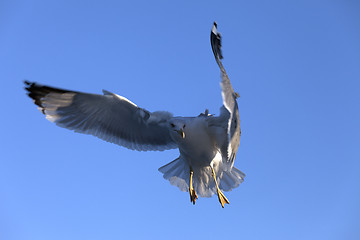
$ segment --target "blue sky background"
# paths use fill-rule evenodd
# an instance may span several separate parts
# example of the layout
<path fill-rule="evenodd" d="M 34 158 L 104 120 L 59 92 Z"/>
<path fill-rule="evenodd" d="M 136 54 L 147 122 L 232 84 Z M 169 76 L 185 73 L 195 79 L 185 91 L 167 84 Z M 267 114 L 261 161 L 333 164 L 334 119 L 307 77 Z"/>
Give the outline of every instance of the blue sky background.
<path fill-rule="evenodd" d="M 246 239 L 251 240 L 274 239 L 332 239 L 360 239 L 360 107 L 360 5 L 358 1 L 214 1 L 0 1 L 0 44 L 1 114 L 0 163 L 0 240 L 38 240 L 169 239 Z M 177 150 L 161 152 L 136 152 L 100 140 L 91 136 L 77 134 L 48 122 L 25 94 L 22 81 L 26 79 L 53 86 L 99 94 L 104 89 L 118 93 L 150 111 L 167 110 L 182 116 L 195 116 L 208 107 L 211 113 L 218 113 L 221 102 L 219 71 L 211 52 L 209 37 L 213 20 L 218 22 L 219 30 L 223 36 L 224 63 L 234 87 L 240 94 L 239 105 L 242 124 L 242 138 L 235 165 L 248 175 L 240 187 L 226 194 L 231 204 L 222 209 L 216 197 L 199 199 L 194 207 L 190 202 L 188 193 L 181 192 L 164 180 L 156 169 L 178 157 Z"/>

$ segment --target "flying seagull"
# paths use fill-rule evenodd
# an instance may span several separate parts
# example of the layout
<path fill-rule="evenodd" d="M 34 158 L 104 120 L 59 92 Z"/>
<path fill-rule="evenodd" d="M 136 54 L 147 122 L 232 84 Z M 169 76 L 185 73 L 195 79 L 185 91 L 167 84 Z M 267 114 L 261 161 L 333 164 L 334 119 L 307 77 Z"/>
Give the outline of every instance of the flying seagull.
<path fill-rule="evenodd" d="M 179 149 L 180 155 L 177 159 L 159 168 L 164 178 L 184 192 L 189 192 L 191 201 L 194 205 L 198 197 L 209 197 L 216 194 L 222 207 L 229 202 L 222 191 L 230 191 L 244 181 L 245 174 L 233 166 L 239 145 L 241 132 L 237 99 L 239 95 L 234 90 L 222 63 L 221 42 L 221 36 L 217 29 L 217 25 L 214 21 L 210 36 L 212 50 L 221 73 L 221 84 L 223 103 L 220 109 L 220 115 L 216 116 L 209 114 L 208 110 L 195 117 L 174 117 L 170 112 L 164 111 L 151 112 L 139 107 L 125 97 L 103 90 L 103 95 L 85 93 L 50 87 L 31 82 L 25 81 L 27 93 L 48 120 L 62 127 L 81 133 L 93 135 L 106 141 L 120 145 L 133 150 L 144 151 L 155 150 Z"/>

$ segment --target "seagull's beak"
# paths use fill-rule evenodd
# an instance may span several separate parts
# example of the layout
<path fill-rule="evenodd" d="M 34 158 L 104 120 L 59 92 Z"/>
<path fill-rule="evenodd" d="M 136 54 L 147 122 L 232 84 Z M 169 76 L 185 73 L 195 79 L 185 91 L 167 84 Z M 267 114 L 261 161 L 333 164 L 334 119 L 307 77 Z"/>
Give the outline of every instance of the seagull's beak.
<path fill-rule="evenodd" d="M 174 130 L 183 138 L 185 138 L 185 134 L 182 128 L 179 130 Z"/>

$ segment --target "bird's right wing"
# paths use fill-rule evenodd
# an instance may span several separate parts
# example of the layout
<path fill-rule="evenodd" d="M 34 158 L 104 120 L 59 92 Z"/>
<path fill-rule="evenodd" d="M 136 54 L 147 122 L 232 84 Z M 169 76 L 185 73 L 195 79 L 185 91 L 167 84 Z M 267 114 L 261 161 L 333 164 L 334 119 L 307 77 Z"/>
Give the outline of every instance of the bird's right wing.
<path fill-rule="evenodd" d="M 217 29 L 217 25 L 215 21 L 211 31 L 211 45 L 216 61 L 219 66 L 221 73 L 222 80 L 221 83 L 223 103 L 221 110 L 219 119 L 225 121 L 226 127 L 227 137 L 220 148 L 225 163 L 229 169 L 233 166 L 237 152 L 240 142 L 240 137 L 241 133 L 239 113 L 237 101 L 238 95 L 234 90 L 232 86 L 229 78 L 222 63 L 221 59 L 223 58 L 221 50 L 221 36 Z"/>
<path fill-rule="evenodd" d="M 163 150 L 177 148 L 177 146 L 170 136 L 168 120 L 172 118 L 172 114 L 168 112 L 150 112 L 139 107 L 127 99 L 116 94 L 103 90 L 104 95 L 92 94 L 85 93 L 60 89 L 25 81 L 26 86 L 25 88 L 28 92 L 28 96 L 33 99 L 34 103 L 39 106 L 39 110 L 46 115 L 46 118 L 61 127 L 67 128 L 76 132 L 93 135 L 102 139 L 131 149 L 143 151 L 152 150 Z"/>

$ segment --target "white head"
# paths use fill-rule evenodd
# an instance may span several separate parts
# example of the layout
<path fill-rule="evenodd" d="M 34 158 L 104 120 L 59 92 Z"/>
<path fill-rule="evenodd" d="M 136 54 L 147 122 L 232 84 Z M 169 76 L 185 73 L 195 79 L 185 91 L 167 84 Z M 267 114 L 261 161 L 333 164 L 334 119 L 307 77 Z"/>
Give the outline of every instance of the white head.
<path fill-rule="evenodd" d="M 177 118 L 173 119 L 169 122 L 169 126 L 170 134 L 176 142 L 177 141 L 178 141 L 185 138 L 186 136 L 185 131 L 186 125 L 186 121 L 183 119 L 175 119 Z"/>

